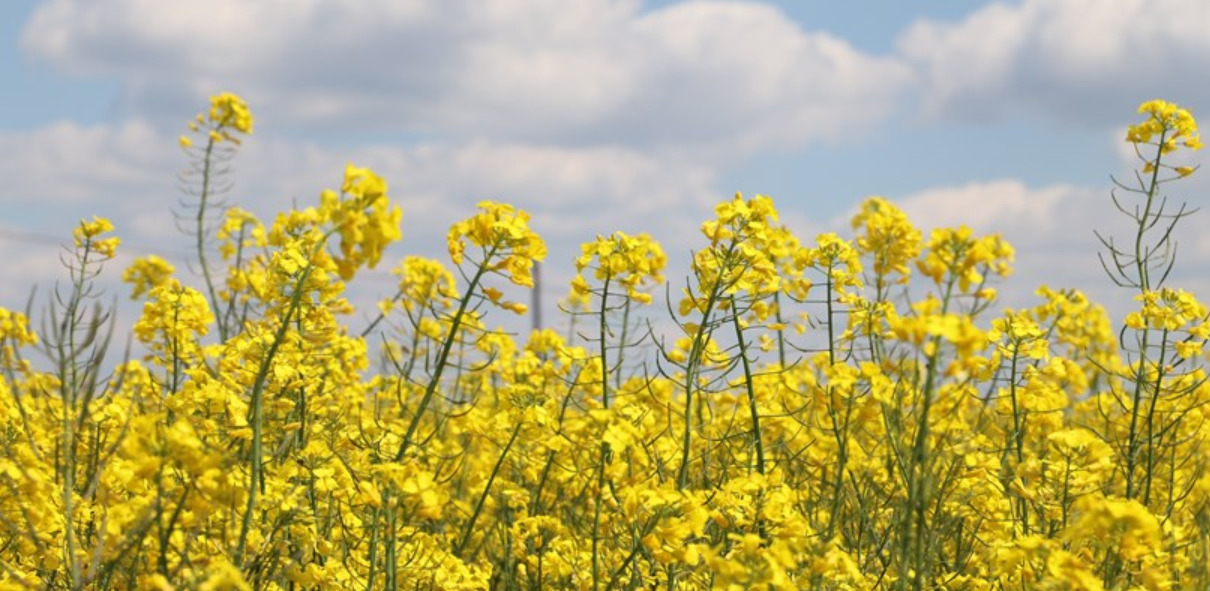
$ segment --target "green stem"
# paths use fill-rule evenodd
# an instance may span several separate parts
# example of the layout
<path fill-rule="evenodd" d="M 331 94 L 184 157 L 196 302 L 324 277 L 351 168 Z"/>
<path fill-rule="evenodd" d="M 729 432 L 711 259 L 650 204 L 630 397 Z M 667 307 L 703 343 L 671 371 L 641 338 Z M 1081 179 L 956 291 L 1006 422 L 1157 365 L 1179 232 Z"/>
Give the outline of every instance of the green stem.
<path fill-rule="evenodd" d="M 913 591 L 921 591 L 929 574 L 925 562 L 926 551 L 925 544 L 927 525 L 927 509 L 929 504 L 928 439 L 930 432 L 930 415 L 939 360 L 941 340 L 940 336 L 934 336 L 931 341 L 933 351 L 928 360 L 925 381 L 920 394 L 922 398 L 920 413 L 909 464 L 907 510 L 903 526 L 901 548 L 903 560 L 910 560 L 910 568 L 905 568 L 900 574 L 900 589 L 907 583 L 909 571 L 915 571 L 911 579 Z M 947 313 L 954 283 L 952 278 L 947 284 L 941 311 L 942 316 Z"/>
<path fill-rule="evenodd" d="M 1144 393 L 1144 383 L 1143 374 L 1145 370 L 1147 359 L 1147 350 L 1150 331 L 1144 327 L 1140 344 L 1138 367 L 1135 374 L 1134 387 L 1132 398 L 1130 427 L 1128 433 L 1125 475 L 1126 479 L 1126 499 L 1133 499 L 1135 495 L 1135 485 L 1134 474 L 1138 458 L 1139 449 L 1141 445 L 1139 441 L 1138 425 Z"/>
<path fill-rule="evenodd" d="M 1009 473 L 1009 487 L 1017 477 L 1017 471 L 1024 462 L 1023 450 L 1024 442 L 1024 418 L 1019 405 L 1016 367 L 1019 351 L 1019 343 L 1014 343 L 1013 354 L 1010 362 L 1009 387 L 1010 400 L 1013 418 L 1013 431 L 1011 435 L 1011 443 L 1014 450 L 1017 463 Z M 1025 498 L 1017 494 L 1019 509 L 1021 514 L 1022 526 L 1022 534 L 1028 536 L 1029 532 L 1028 512 Z"/>
<path fill-rule="evenodd" d="M 1156 376 L 1146 419 L 1146 469 L 1144 475 L 1144 481 L 1143 502 L 1144 506 L 1150 506 L 1150 502 L 1155 460 L 1155 450 L 1157 446 L 1155 439 L 1155 419 L 1157 404 L 1161 394 L 1162 384 L 1166 375 L 1165 366 L 1167 350 L 1168 333 L 1166 329 L 1161 336 L 1160 356 L 1157 362 Z M 1163 436 L 1161 431 L 1160 437 L 1162 441 Z"/>
<path fill-rule="evenodd" d="M 600 519 L 604 496 L 605 474 L 606 465 L 609 461 L 610 449 L 608 442 L 603 439 L 600 444 L 599 463 L 597 482 L 597 496 L 594 508 L 592 539 L 592 557 L 591 562 L 593 587 L 594 591 L 598 591 L 600 582 L 599 565 Z M 601 295 L 601 305 L 598 316 L 600 369 L 601 373 L 602 403 L 604 409 L 609 410 L 609 367 L 607 361 L 607 317 L 609 288 L 612 276 L 606 276 L 603 285 Z"/>
<path fill-rule="evenodd" d="M 257 500 L 258 485 L 263 477 L 263 396 L 270 368 L 290 326 L 291 320 L 301 305 L 304 286 L 314 268 L 314 263 L 310 262 L 324 246 L 327 240 L 335 230 L 331 230 L 323 235 L 310 254 L 308 261 L 295 285 L 286 313 L 282 318 L 269 349 L 258 370 L 250 397 L 252 437 L 251 448 L 251 470 L 248 494 L 235 556 L 235 564 L 241 564 L 246 550 L 247 541 Z"/>
<path fill-rule="evenodd" d="M 1160 135 L 1155 158 L 1152 162 L 1153 167 L 1151 179 L 1146 193 L 1147 197 L 1142 215 L 1138 220 L 1138 227 L 1136 232 L 1135 249 L 1135 256 L 1140 290 L 1145 293 L 1151 289 L 1149 272 L 1146 263 L 1147 257 L 1143 256 L 1143 238 L 1150 225 L 1147 220 L 1151 217 L 1151 212 L 1159 185 L 1159 178 L 1158 178 L 1165 140 L 1168 130 L 1164 129 Z"/>
<path fill-rule="evenodd" d="M 757 406 L 754 389 L 754 382 L 749 360 L 747 356 L 747 347 L 737 311 L 735 299 L 733 295 L 731 299 L 733 324 L 736 334 L 745 382 L 753 431 L 752 436 L 756 454 L 756 468 L 758 473 L 762 475 L 766 474 L 764 451 L 760 423 L 760 416 Z"/>
<path fill-rule="evenodd" d="M 509 439 L 494 466 L 482 493 L 479 498 L 471 517 L 468 521 L 461 540 L 455 548 L 453 554 L 460 558 L 472 534 L 476 522 L 481 513 L 492 486 L 507 455 L 518 437 L 524 423 L 518 420 Z"/>
<path fill-rule="evenodd" d="M 438 387 L 452 348 L 458 337 L 458 331 L 470 301 L 474 297 L 476 288 L 487 270 L 487 263 L 497 250 L 493 248 L 478 267 L 465 292 L 460 300 L 458 309 L 451 320 L 451 325 L 437 357 L 434 373 L 414 414 L 398 450 L 394 457 L 395 463 L 403 460 L 412 443 L 413 438 L 425 411 L 430 403 Z"/>
<path fill-rule="evenodd" d="M 66 525 L 64 533 L 66 562 L 69 566 L 68 581 L 71 588 L 76 590 L 82 583 L 82 570 L 76 554 L 75 509 L 74 499 L 76 456 L 76 435 L 72 426 L 71 413 L 79 399 L 78 389 L 82 386 L 76 360 L 79 354 L 75 337 L 78 326 L 79 307 L 84 295 L 88 278 L 89 255 L 92 251 L 90 238 L 79 258 L 80 267 L 73 277 L 72 293 L 64 309 L 64 317 L 61 323 L 61 334 L 55 339 L 58 352 L 58 373 L 63 403 L 62 428 L 63 462 L 62 467 L 64 516 Z"/>
<path fill-rule="evenodd" d="M 834 534 L 835 526 L 839 516 L 845 472 L 847 468 L 848 452 L 848 426 L 852 409 L 852 395 L 846 405 L 845 417 L 842 422 L 832 404 L 833 388 L 829 383 L 828 390 L 828 414 L 831 420 L 833 433 L 837 443 L 837 464 L 832 486 L 833 494 L 828 525 L 824 539 L 831 539 Z M 835 347 L 834 324 L 835 315 L 832 276 L 832 266 L 828 267 L 826 274 L 826 322 L 828 334 L 828 346 L 829 368 L 835 365 Z"/>
<path fill-rule="evenodd" d="M 696 373 L 700 365 L 706 342 L 706 326 L 715 305 L 717 297 L 717 287 L 710 295 L 703 315 L 692 345 L 686 369 L 685 384 L 684 436 L 683 434 L 681 466 L 678 471 L 677 484 L 678 490 L 683 490 L 687 484 L 689 463 L 690 463 L 691 448 L 693 397 L 695 390 Z"/>
<path fill-rule="evenodd" d="M 724 289 L 722 282 L 729 267 L 733 264 L 732 257 L 738 245 L 734 240 L 719 261 L 717 275 L 713 284 L 689 353 L 685 370 L 684 431 L 682 445 L 682 456 L 677 478 L 677 490 L 683 490 L 687 484 L 691 450 L 693 397 L 697 375 L 709 336 L 708 327 L 714 308 Z"/>
<path fill-rule="evenodd" d="M 200 194 L 196 219 L 196 248 L 199 262 L 207 289 L 211 304 L 211 308 L 215 311 L 219 333 L 220 341 L 227 341 L 227 328 L 225 320 L 219 313 L 219 303 L 209 268 L 205 248 L 206 229 L 205 224 L 205 217 L 210 192 L 212 161 L 215 142 L 212 136 L 208 141 L 203 157 L 202 186 Z"/>

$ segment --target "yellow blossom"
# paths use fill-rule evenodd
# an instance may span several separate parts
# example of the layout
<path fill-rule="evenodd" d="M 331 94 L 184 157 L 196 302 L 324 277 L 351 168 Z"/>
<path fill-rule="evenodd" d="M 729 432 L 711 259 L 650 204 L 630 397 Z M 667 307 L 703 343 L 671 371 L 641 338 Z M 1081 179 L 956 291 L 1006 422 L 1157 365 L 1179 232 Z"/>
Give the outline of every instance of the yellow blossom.
<path fill-rule="evenodd" d="M 171 264 L 156 255 L 148 255 L 148 256 L 137 259 L 124 272 L 122 277 L 123 281 L 132 284 L 132 291 L 131 298 L 136 299 L 141 295 L 165 283 L 175 270 Z"/>

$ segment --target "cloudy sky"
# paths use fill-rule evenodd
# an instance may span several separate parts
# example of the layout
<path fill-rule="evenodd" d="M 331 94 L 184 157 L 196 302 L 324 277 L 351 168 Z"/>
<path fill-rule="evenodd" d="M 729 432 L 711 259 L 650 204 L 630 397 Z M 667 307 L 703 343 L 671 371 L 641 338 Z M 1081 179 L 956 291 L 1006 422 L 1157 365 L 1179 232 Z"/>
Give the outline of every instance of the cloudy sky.
<path fill-rule="evenodd" d="M 1126 228 L 1109 204 L 1110 175 L 1129 176 L 1132 154 L 1122 137 L 1141 100 L 1165 97 L 1210 120 L 1210 8 L 1205 0 L 834 1 L 508 0 L 217 0 L 8 0 L 0 5 L 0 75 L 6 80 L 0 95 L 0 250 L 7 264 L 0 305 L 20 308 L 34 283 L 45 289 L 61 276 L 58 247 L 79 219 L 99 213 L 113 218 L 125 243 L 113 277 L 131 257 L 156 252 L 185 268 L 188 240 L 174 230 L 175 174 L 187 164 L 174 139 L 211 94 L 232 90 L 249 100 L 257 127 L 234 162 L 236 185 L 228 200 L 267 216 L 293 203 L 310 204 L 322 188 L 338 186 L 345 162 L 371 166 L 385 177 L 404 210 L 404 241 L 361 289 L 386 294 L 393 260 L 410 253 L 442 256 L 444 229 L 484 199 L 506 200 L 532 212 L 534 227 L 549 241 L 547 303 L 562 295 L 577 244 L 611 230 L 651 233 L 664 242 L 678 270 L 698 243 L 696 229 L 715 203 L 738 192 L 773 196 L 786 222 L 807 241 L 820 231 L 839 229 L 865 196 L 883 195 L 899 203 L 921 227 L 966 224 L 980 232 L 1002 232 L 1018 249 L 1018 274 L 1000 286 L 1007 306 L 1026 304 L 1038 284 L 1079 288 L 1120 308 L 1123 298 L 1098 268 L 1094 227 L 1123 236 Z M 1210 235 L 1202 236 L 1208 212 L 1183 227 L 1178 281 L 1210 295 Z M 1171 198 L 1201 207 L 1210 195 L 1210 168 L 1171 188 Z"/>

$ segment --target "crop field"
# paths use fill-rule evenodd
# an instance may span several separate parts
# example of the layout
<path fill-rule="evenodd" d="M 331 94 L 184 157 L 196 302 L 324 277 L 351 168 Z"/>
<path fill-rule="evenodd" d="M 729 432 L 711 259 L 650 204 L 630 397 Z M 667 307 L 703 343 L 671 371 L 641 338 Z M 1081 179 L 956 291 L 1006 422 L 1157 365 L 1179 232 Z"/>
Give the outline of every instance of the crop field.
<path fill-rule="evenodd" d="M 1038 286 L 1033 307 L 1004 309 L 996 290 L 1010 279 L 1015 249 L 1002 238 L 957 227 L 922 233 L 892 201 L 872 196 L 862 204 L 847 235 L 799 236 L 781 222 L 772 197 L 735 195 L 702 222 L 688 277 L 665 277 L 667 258 L 657 236 L 617 234 L 585 237 L 579 252 L 550 253 L 525 212 L 500 202 L 483 202 L 447 231 L 448 258 L 386 260 L 382 251 L 406 233 L 402 210 L 378 173 L 349 164 L 342 185 L 269 220 L 215 201 L 215 182 L 253 132 L 253 113 L 238 95 L 218 94 L 180 137 L 192 269 L 177 269 L 157 255 L 114 269 L 121 236 L 104 216 L 81 220 L 71 239 L 61 294 L 34 311 L 0 311 L 0 590 L 645 590 L 649 589 L 982 590 L 1173 590 L 1210 588 L 1210 390 L 1206 370 L 1210 315 L 1193 294 L 1168 284 L 1172 231 L 1191 211 L 1167 199 L 1196 168 L 1171 164 L 1174 155 L 1202 147 L 1193 115 L 1165 100 L 1143 102 L 1124 139 L 1138 154 L 1137 172 L 1104 198 L 1131 221 L 1130 235 L 1102 238 L 1105 271 L 1136 303 L 1121 325 L 1080 292 Z M 502 319 L 530 313 L 522 297 L 548 254 L 576 263 L 556 327 L 517 334 L 495 328 Z M 125 356 L 113 346 L 114 309 L 95 287 L 100 275 L 120 274 L 142 311 L 132 329 L 140 350 Z M 355 310 L 345 295 L 361 272 L 378 265 L 393 267 L 397 282 L 373 310 Z M 354 313 L 376 317 L 364 330 L 349 328 Z"/>

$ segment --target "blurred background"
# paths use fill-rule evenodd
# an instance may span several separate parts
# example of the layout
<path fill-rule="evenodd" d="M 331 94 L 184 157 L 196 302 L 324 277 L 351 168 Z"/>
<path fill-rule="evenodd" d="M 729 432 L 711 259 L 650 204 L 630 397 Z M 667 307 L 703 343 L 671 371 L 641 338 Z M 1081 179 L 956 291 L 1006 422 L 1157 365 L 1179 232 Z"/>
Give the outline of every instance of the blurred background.
<path fill-rule="evenodd" d="M 682 285 L 690 250 L 703 244 L 697 226 L 734 193 L 769 195 L 804 243 L 826 230 L 849 235 L 847 221 L 863 198 L 881 194 L 901 206 L 921 228 L 966 224 L 979 233 L 1001 232 L 1017 249 L 1016 275 L 999 285 L 1003 306 L 1030 306 L 1037 286 L 1080 288 L 1121 318 L 1131 307 L 1129 291 L 1114 287 L 1099 267 L 1094 229 L 1125 238 L 1130 226 L 1110 205 L 1111 175 L 1131 182 L 1136 160 L 1123 135 L 1141 101 L 1161 97 L 1188 108 L 1210 128 L 1210 6 L 1205 0 L 832 1 L 452 0 L 220 0 L 159 2 L 152 0 L 10 0 L 0 5 L 0 254 L 4 262 L 0 307 L 21 308 L 36 284 L 41 298 L 67 279 L 59 260 L 78 220 L 101 214 L 112 218 L 124 243 L 100 283 L 121 301 L 129 291 L 116 280 L 134 257 L 156 253 L 190 277 L 190 239 L 176 230 L 173 213 L 182 196 L 176 175 L 189 164 L 176 139 L 211 95 L 225 90 L 243 95 L 253 109 L 255 129 L 231 164 L 233 189 L 223 197 L 270 220 L 276 211 L 315 203 L 322 189 L 339 187 L 346 162 L 371 167 L 387 179 L 392 197 L 404 208 L 403 241 L 391 247 L 380 266 L 355 283 L 351 298 L 364 307 L 394 291 L 389 269 L 406 253 L 446 260 L 444 230 L 486 199 L 509 202 L 533 213 L 532 227 L 548 241 L 550 255 L 542 270 L 543 317 L 556 324 L 555 303 L 566 294 L 579 244 L 614 230 L 651 233 L 666 246 L 672 288 Z M 1210 296 L 1210 239 L 1205 212 L 1180 226 L 1178 268 L 1170 283 Z M 1200 208 L 1210 197 L 1210 169 L 1168 186 L 1170 199 Z M 125 304 L 118 326 L 134 323 L 138 306 Z"/>

